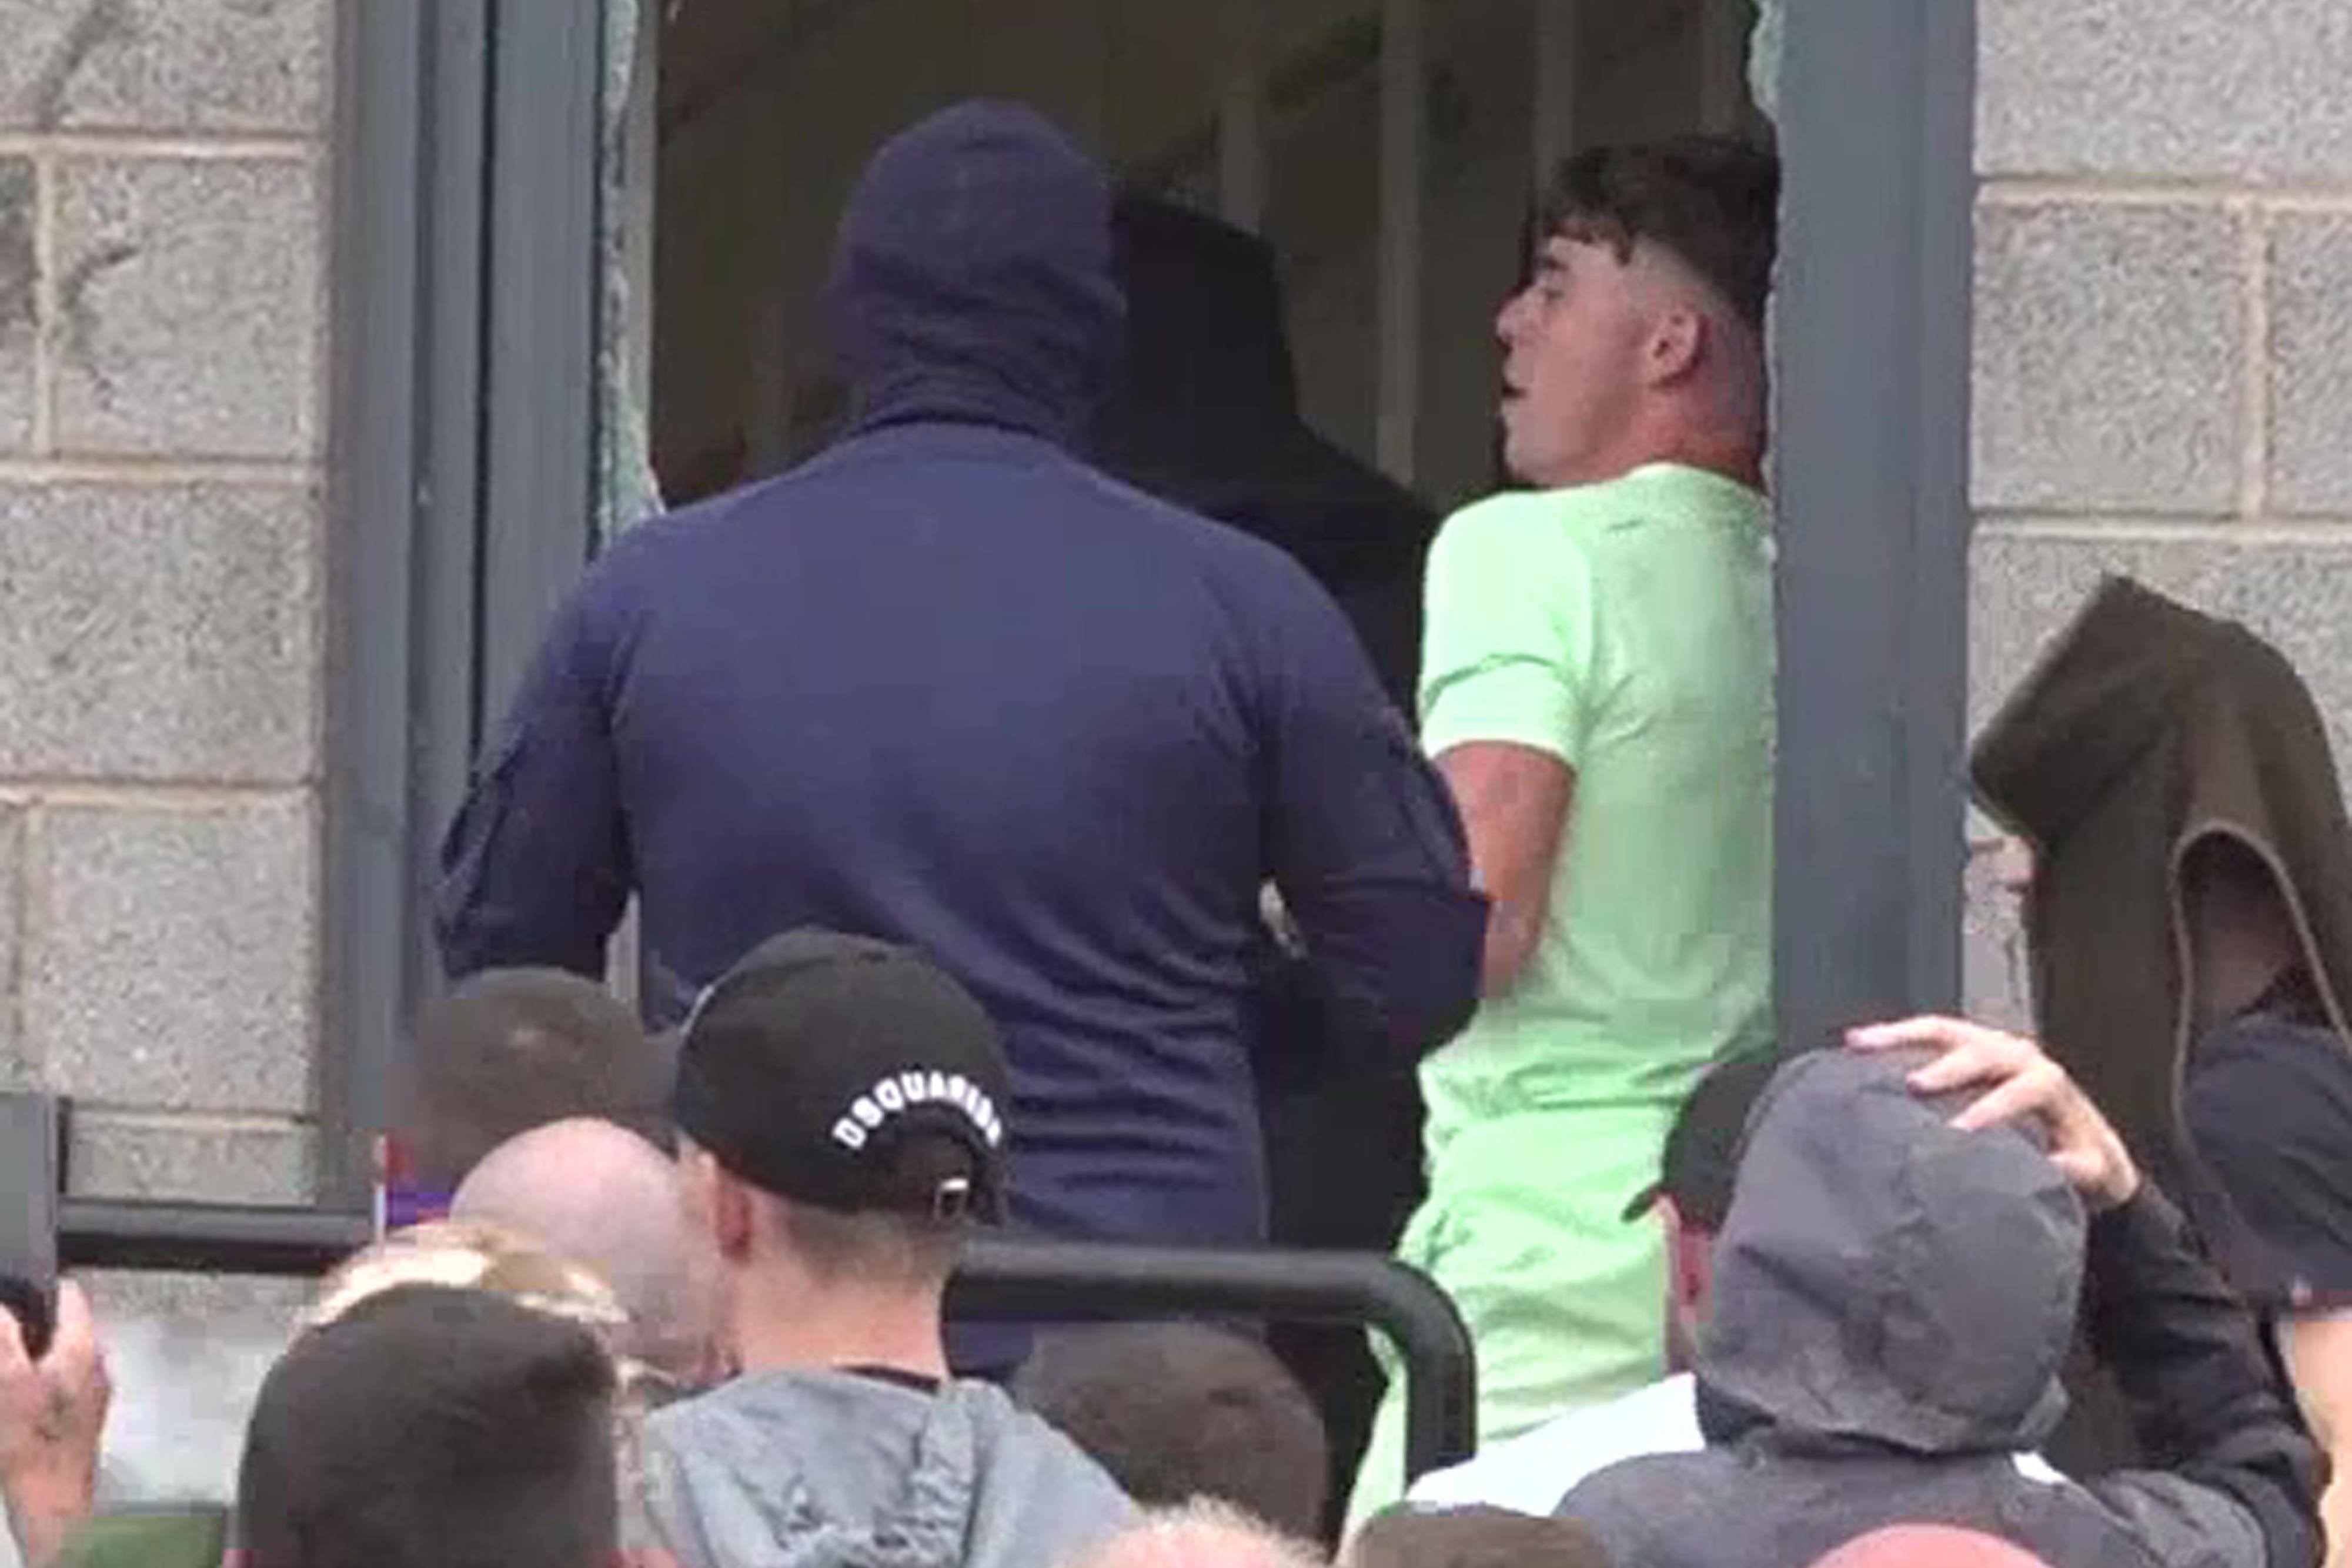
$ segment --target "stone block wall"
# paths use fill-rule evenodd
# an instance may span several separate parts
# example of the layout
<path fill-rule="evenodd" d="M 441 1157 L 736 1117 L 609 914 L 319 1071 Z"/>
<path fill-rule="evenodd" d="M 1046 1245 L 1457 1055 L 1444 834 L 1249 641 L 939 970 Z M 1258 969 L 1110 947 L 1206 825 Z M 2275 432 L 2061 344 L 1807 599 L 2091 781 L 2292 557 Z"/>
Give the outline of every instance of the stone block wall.
<path fill-rule="evenodd" d="M 1979 518 L 1973 559 L 1971 719 L 1982 721 L 2105 570 L 2119 571 L 2262 631 L 2297 663 L 2328 716 L 2340 761 L 2352 760 L 2352 10 L 2338 0 L 1980 0 L 1972 491 Z M 2017 999 L 1982 929 L 1969 954 L 1972 1003 L 2014 1018 Z"/>
<path fill-rule="evenodd" d="M 318 968 L 323 451 L 331 0 L 0 0 L 0 1084 L 40 1083 L 76 1101 L 70 1176 L 80 1193 L 278 1201 L 312 1191 L 309 1132 Z"/>

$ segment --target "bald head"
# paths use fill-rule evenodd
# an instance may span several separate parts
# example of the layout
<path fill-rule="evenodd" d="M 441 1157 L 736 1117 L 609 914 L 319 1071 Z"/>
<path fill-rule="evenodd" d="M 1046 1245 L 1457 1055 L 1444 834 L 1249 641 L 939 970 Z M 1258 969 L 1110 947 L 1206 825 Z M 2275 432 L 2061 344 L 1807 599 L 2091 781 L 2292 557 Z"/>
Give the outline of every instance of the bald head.
<path fill-rule="evenodd" d="M 699 1301 L 699 1280 L 679 1210 L 675 1165 L 663 1153 L 637 1135 L 606 1122 L 570 1118 L 523 1133 L 499 1145 L 477 1166 L 454 1195 L 452 1219 L 502 1227 L 530 1238 L 554 1254 L 594 1270 L 609 1283 L 632 1319 L 631 1342 L 623 1348 L 650 1365 L 690 1383 L 704 1367 L 708 1317 Z"/>
<path fill-rule="evenodd" d="M 1323 1559 L 1311 1545 L 1292 1539 L 1227 1504 L 1198 1501 L 1174 1509 L 1147 1512 L 1141 1521 L 1063 1568 L 1323 1568 Z"/>
<path fill-rule="evenodd" d="M 2049 1568 L 2041 1559 L 1998 1537 L 1942 1525 L 1906 1524 L 1885 1528 L 1854 1540 L 1817 1560 L 1811 1568 Z"/>

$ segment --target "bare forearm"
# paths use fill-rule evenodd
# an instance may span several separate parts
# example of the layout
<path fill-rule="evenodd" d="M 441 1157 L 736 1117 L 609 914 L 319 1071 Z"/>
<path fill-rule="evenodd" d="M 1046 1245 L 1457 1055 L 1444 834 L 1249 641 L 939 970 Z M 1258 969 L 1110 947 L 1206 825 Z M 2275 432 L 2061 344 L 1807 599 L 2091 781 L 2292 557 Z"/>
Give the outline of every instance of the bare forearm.
<path fill-rule="evenodd" d="M 1494 998 L 1511 990 L 1527 967 L 1541 937 L 1545 914 L 1544 904 L 1508 904 L 1498 902 L 1490 909 L 1484 947 L 1481 979 L 1482 995 Z"/>
<path fill-rule="evenodd" d="M 1507 992 L 1524 972 L 1544 936 L 1573 786 L 1573 773 L 1557 758 L 1533 748 L 1501 743 L 1473 743 L 1452 748 L 1439 758 L 1439 766 L 1454 795 L 1464 821 L 1475 880 L 1491 904 L 1483 953 L 1482 990 L 1487 997 Z"/>
<path fill-rule="evenodd" d="M 2280 1340 L 2297 1402 L 2314 1435 L 2329 1454 L 2332 1473 L 2319 1507 L 2326 1541 L 2326 1568 L 2352 1568 L 2352 1312 L 2339 1311 L 2287 1320 L 2279 1326 Z"/>

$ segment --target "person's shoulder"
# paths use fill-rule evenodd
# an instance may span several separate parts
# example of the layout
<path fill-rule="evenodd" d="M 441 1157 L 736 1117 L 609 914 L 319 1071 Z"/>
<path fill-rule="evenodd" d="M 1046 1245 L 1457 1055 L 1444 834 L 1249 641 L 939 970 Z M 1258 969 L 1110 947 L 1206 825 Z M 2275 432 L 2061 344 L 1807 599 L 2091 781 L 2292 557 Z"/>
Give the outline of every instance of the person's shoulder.
<path fill-rule="evenodd" d="M 677 585 L 729 550 L 728 541 L 779 504 L 778 493 L 788 476 L 721 493 L 654 516 L 625 528 L 604 542 L 566 600 L 552 633 L 560 639 L 620 650 L 662 605 L 676 601 Z"/>
<path fill-rule="evenodd" d="M 790 507 L 795 473 L 786 473 L 706 497 L 656 514 L 624 528 L 605 541 L 590 568 L 587 580 L 631 578 L 661 571 L 681 560 L 719 546 L 732 532 L 763 524 L 772 513 Z"/>
<path fill-rule="evenodd" d="M 791 1430 L 851 1412 L 859 1405 L 876 1401 L 887 1404 L 921 1397 L 890 1384 L 845 1375 L 803 1371 L 776 1371 L 738 1376 L 697 1394 L 674 1400 L 647 1415 L 644 1425 L 648 1435 L 666 1443 L 687 1445 L 713 1442 L 732 1431 Z"/>
<path fill-rule="evenodd" d="M 2191 1074 L 2200 1076 L 2211 1069 L 2259 1071 L 2321 1076 L 2352 1082 L 2352 1051 L 2326 1026 L 2279 1013 L 2257 1010 L 2216 1025 L 2200 1036 L 2190 1064 Z"/>
<path fill-rule="evenodd" d="M 2236 1289 L 2259 1305 L 2301 1312 L 2352 1303 L 2352 1165 L 2342 1153 L 2352 1142 L 2352 1051 L 2329 1030 L 2275 1017 L 2254 1016 L 2224 1026 L 2200 1038 L 2188 1073 L 2182 1105 L 2191 1157 L 2184 1196 L 2200 1232 Z"/>
<path fill-rule="evenodd" d="M 1444 518 L 1433 547 L 1433 563 L 1455 569 L 1481 563 L 1518 575 L 1548 564 L 1570 563 L 1607 552 L 1617 537 L 1637 529 L 1644 521 L 1686 510 L 1679 496 L 1679 482 L 1668 475 L 1647 469 L 1608 481 L 1553 489 L 1504 491 L 1465 505 Z"/>
<path fill-rule="evenodd" d="M 2242 1501 L 2223 1488 L 2179 1475 L 2136 1469 L 2044 1492 L 2048 1507 L 2095 1510 L 2150 1563 L 2210 1564 L 2214 1568 L 2264 1568 L 2273 1559 L 2261 1520 Z"/>
<path fill-rule="evenodd" d="M 976 1380 L 956 1379 L 942 1387 L 939 1398 L 942 1419 L 967 1427 L 982 1495 L 973 1499 L 974 1538 L 968 1542 L 971 1562 L 995 1563 L 1066 1558 L 1096 1543 L 1134 1520 L 1136 1506 L 1108 1471 L 1059 1429 L 1015 1404 L 1000 1387 Z"/>
<path fill-rule="evenodd" d="M 1465 596 L 1482 601 L 1497 593 L 1530 592 L 1541 597 L 1564 569 L 1580 568 L 1586 543 L 1574 514 L 1559 506 L 1559 492 L 1514 492 L 1500 493 L 1465 505 L 1444 517 L 1433 540 L 1427 562 L 1427 595 L 1433 613 Z"/>
<path fill-rule="evenodd" d="M 1552 1516 L 1581 1524 L 1599 1540 L 1613 1563 L 1664 1563 L 1688 1560 L 1688 1553 L 1676 1548 L 1720 1521 L 1729 1522 L 1729 1490 L 1740 1485 L 1743 1474 L 1738 1461 L 1719 1449 L 1694 1453 L 1654 1454 L 1625 1459 L 1596 1471 L 1573 1486 L 1551 1511 Z"/>
<path fill-rule="evenodd" d="M 1507 544 L 1528 549 L 1554 538 L 1585 510 L 1568 500 L 1578 493 L 1566 490 L 1544 491 L 1513 490 L 1501 492 L 1467 503 L 1448 514 L 1440 524 L 1433 547 L 1441 550 L 1501 547 Z"/>
<path fill-rule="evenodd" d="M 1067 1479 L 1084 1486 L 1100 1485 L 1118 1491 L 1108 1474 L 1078 1444 L 1052 1424 L 1017 1403 L 1002 1387 L 982 1380 L 959 1377 L 941 1386 L 940 1400 L 970 1422 L 982 1442 L 1004 1460 L 1039 1473 L 1047 1479 Z"/>
<path fill-rule="evenodd" d="M 1561 1517 L 1593 1518 L 1624 1509 L 1642 1510 L 1661 1498 L 1696 1497 L 1740 1473 L 1738 1464 L 1724 1449 L 1701 1448 L 1696 1450 L 1643 1452 L 1628 1455 L 1596 1468 L 1568 1489 L 1554 1511 Z"/>
<path fill-rule="evenodd" d="M 1129 541 L 1164 559 L 1184 560 L 1216 579 L 1293 588 L 1302 583 L 1312 588 L 1313 580 L 1292 556 L 1277 545 L 1207 515 L 1151 494 L 1098 468 L 1073 460 L 1069 466 L 1075 482 L 1092 504 L 1117 514 Z"/>
<path fill-rule="evenodd" d="M 2258 1012 L 2219 1026 L 2199 1037 L 2185 1075 L 2184 1110 L 2194 1139 L 2273 1147 L 2307 1138 L 2323 1145 L 2336 1145 L 2352 1133 L 2352 1051 L 2330 1028 Z"/>

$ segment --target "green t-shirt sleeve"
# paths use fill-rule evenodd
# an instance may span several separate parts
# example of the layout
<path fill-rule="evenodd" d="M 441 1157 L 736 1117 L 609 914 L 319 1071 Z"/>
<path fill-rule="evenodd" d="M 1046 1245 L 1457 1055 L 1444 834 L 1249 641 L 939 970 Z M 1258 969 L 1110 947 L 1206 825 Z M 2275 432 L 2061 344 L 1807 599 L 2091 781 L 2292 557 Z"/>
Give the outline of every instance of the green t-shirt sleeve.
<path fill-rule="evenodd" d="M 187 1508 L 100 1513 L 86 1521 L 68 1540 L 57 1560 L 56 1568 L 219 1568 L 230 1542 L 226 1509 L 193 1505 Z"/>
<path fill-rule="evenodd" d="M 1483 503 L 1449 518 L 1432 549 L 1428 570 L 1421 700 L 1423 747 L 1432 756 L 1473 741 L 1511 743 L 1543 751 L 1576 768 L 1583 757 L 1591 712 L 1598 642 L 1590 563 L 1541 497 L 1507 497 Z"/>

